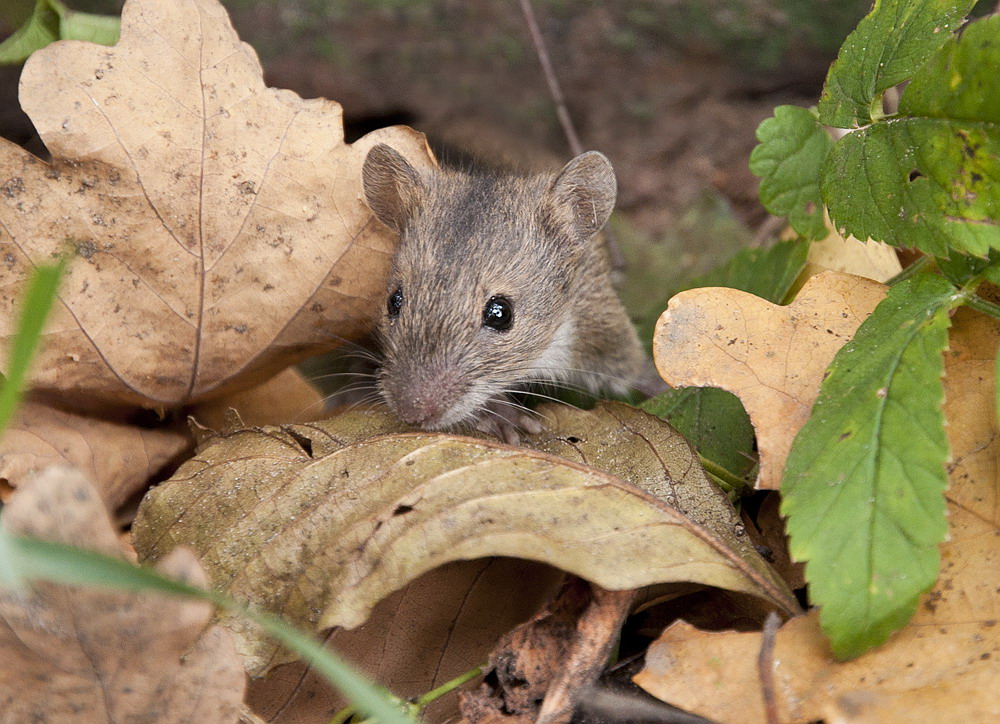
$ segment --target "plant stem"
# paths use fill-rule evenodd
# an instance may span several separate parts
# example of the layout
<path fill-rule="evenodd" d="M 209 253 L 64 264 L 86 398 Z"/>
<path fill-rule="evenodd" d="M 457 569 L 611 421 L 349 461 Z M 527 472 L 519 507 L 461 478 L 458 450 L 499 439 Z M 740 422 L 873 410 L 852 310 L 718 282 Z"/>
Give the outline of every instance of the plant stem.
<path fill-rule="evenodd" d="M 720 488 L 730 495 L 734 495 L 738 498 L 742 492 L 748 487 L 748 483 L 730 472 L 721 466 L 706 458 L 699 455 L 699 459 L 706 472 Z"/>
<path fill-rule="evenodd" d="M 972 293 L 965 301 L 965 304 L 970 307 L 995 318 L 1000 319 L 1000 305 L 988 301 Z"/>
<path fill-rule="evenodd" d="M 468 671 L 432 690 L 424 694 L 415 701 L 415 705 L 419 708 L 423 708 L 438 698 L 454 690 L 467 682 L 484 674 L 489 667 L 486 663 Z"/>
<path fill-rule="evenodd" d="M 914 276 L 932 261 L 933 257 L 926 255 L 920 257 L 915 261 L 896 275 L 889 279 L 886 284 L 891 287 Z"/>

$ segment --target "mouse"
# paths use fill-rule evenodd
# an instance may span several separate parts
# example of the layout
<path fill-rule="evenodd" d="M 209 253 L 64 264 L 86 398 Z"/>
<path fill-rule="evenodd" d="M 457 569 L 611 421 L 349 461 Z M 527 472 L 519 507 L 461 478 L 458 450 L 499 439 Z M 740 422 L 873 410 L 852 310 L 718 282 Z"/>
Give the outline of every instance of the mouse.
<path fill-rule="evenodd" d="M 442 168 L 420 171 L 389 145 L 379 144 L 369 150 L 361 170 L 365 199 L 377 219 L 400 235 L 376 332 L 383 356 L 376 383 L 383 400 L 400 420 L 427 430 L 450 431 L 474 428 L 516 445 L 523 433 L 536 433 L 544 429 L 537 416 L 510 396 L 539 383 L 582 389 L 591 394 L 625 394 L 639 381 L 650 364 L 627 313 L 613 288 L 606 251 L 599 233 L 616 205 L 617 185 L 612 165 L 602 153 L 593 150 L 575 157 L 557 173 L 526 174 L 504 171 L 476 171 Z"/>

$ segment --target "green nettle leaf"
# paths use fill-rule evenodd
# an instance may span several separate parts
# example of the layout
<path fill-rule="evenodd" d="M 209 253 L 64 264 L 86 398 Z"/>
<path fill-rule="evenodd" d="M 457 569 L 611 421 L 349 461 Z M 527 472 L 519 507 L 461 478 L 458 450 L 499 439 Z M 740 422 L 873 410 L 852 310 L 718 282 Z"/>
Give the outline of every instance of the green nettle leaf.
<path fill-rule="evenodd" d="M 739 289 L 777 304 L 782 303 L 805 265 L 810 246 L 808 241 L 792 240 L 777 243 L 766 248 L 744 249 L 737 253 L 725 264 L 691 281 L 682 290 L 706 287 L 723 287 Z"/>
<path fill-rule="evenodd" d="M 820 620 L 837 657 L 851 658 L 883 642 L 910 619 L 920 595 L 934 583 L 939 568 L 939 545 L 947 531 L 943 493 L 947 481 L 945 465 L 949 452 L 943 417 L 942 351 L 946 348 L 949 311 L 962 301 L 953 286 L 940 276 L 924 274 L 895 285 L 850 342 L 841 349 L 830 366 L 810 419 L 797 435 L 784 472 L 782 514 L 788 517 L 791 552 L 796 559 L 807 561 L 806 573 L 812 601 L 821 607 Z"/>
<path fill-rule="evenodd" d="M 1000 65 L 1000 16 L 992 16 L 968 25 L 960 38 L 951 38 L 907 88 L 900 101 L 900 115 L 849 134 L 835 145 L 823 173 L 822 194 L 836 223 L 858 238 L 874 238 L 897 246 L 914 247 L 937 256 L 947 256 L 951 250 L 981 256 L 993 248 L 1000 248 L 1000 81 L 995 69 Z"/>
<path fill-rule="evenodd" d="M 746 477 L 755 465 L 753 427 L 741 402 L 735 395 L 717 388 L 684 388 L 669 390 L 641 404 L 640 408 L 667 421 L 695 446 L 700 454 L 738 477 Z M 808 241 L 794 240 L 777 243 L 764 249 L 743 249 L 725 264 L 685 285 L 684 289 L 719 286 L 739 289 L 776 303 L 782 302 L 805 265 L 810 245 Z"/>
<path fill-rule="evenodd" d="M 51 9 L 47 0 L 38 0 L 34 10 L 27 22 L 0 44 L 0 64 L 14 64 L 22 62 L 35 51 L 59 39 L 59 16 Z"/>
<path fill-rule="evenodd" d="M 780 216 L 787 216 L 793 229 L 806 238 L 819 239 L 827 235 L 823 211 L 824 207 L 820 192 L 820 174 L 824 163 L 833 145 L 833 140 L 820 123 L 812 110 L 786 105 L 775 108 L 774 116 L 762 122 L 755 133 L 760 144 L 754 148 L 750 158 L 750 170 L 761 179 L 759 194 L 762 203 L 771 213 Z"/>
<path fill-rule="evenodd" d="M 60 38 L 80 40 L 110 46 L 118 42 L 120 34 L 120 17 L 101 15 L 67 10 L 62 16 L 59 26 Z"/>
<path fill-rule="evenodd" d="M 666 421 L 686 438 L 697 450 L 701 456 L 710 460 L 741 479 L 747 477 L 756 464 L 753 451 L 755 436 L 751 422 L 739 398 L 727 391 L 717 388 L 694 388 L 671 389 L 640 404 L 639 408 Z"/>
<path fill-rule="evenodd" d="M 876 0 L 874 8 L 847 38 L 829 71 L 818 107 L 820 121 L 824 124 L 842 128 L 861 127 L 882 116 L 881 104 L 884 91 L 911 77 L 948 39 L 951 33 L 975 4 L 975 0 Z"/>

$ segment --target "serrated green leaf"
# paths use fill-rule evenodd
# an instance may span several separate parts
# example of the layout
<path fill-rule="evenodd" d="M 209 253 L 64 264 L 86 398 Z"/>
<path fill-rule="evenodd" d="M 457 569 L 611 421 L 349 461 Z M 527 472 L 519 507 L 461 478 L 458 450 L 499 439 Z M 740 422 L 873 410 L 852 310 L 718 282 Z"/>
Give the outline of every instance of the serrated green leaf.
<path fill-rule="evenodd" d="M 920 594 L 933 585 L 939 566 L 938 546 L 947 532 L 943 494 L 947 481 L 945 466 L 949 450 L 943 422 L 942 352 L 946 348 L 949 311 L 962 301 L 953 286 L 940 276 L 924 274 L 898 284 L 859 329 L 853 340 L 840 350 L 830 366 L 810 418 L 797 435 L 786 466 L 782 489 L 782 514 L 788 517 L 791 551 L 795 559 L 805 561 L 811 600 L 821 607 L 820 620 L 837 657 L 851 658 L 882 642 L 910 619 Z"/>
<path fill-rule="evenodd" d="M 740 399 L 728 391 L 716 388 L 684 388 L 669 390 L 639 404 L 639 408 L 666 421 L 686 438 L 696 449 L 701 456 L 710 460 L 739 478 L 746 478 L 756 464 L 753 452 L 754 440 L 754 430 Z"/>
<path fill-rule="evenodd" d="M 801 107 L 785 105 L 775 108 L 774 116 L 762 122 L 755 133 L 760 143 L 754 149 L 750 158 L 750 170 L 761 179 L 759 194 L 762 203 L 770 213 L 780 216 L 787 216 L 793 229 L 802 236 L 814 240 L 826 237 L 827 231 L 824 220 L 824 207 L 820 192 L 820 174 L 834 141 L 819 122 L 814 112 Z"/>
<path fill-rule="evenodd" d="M 110 46 L 118 42 L 120 34 L 120 18 L 112 16 L 101 15 L 67 10 L 62 16 L 59 26 L 60 38 L 80 40 Z"/>
<path fill-rule="evenodd" d="M 959 39 L 950 39 L 908 87 L 901 100 L 901 115 L 849 134 L 835 145 L 823 172 L 822 195 L 836 224 L 858 238 L 874 238 L 897 246 L 914 247 L 937 256 L 947 256 L 952 251 L 980 256 L 1000 246 L 1000 78 L 994 70 L 1000 65 L 1000 15 L 971 23 Z"/>
<path fill-rule="evenodd" d="M 983 275 L 987 278 L 1000 275 L 1000 250 L 992 250 L 986 258 L 973 257 L 954 253 L 948 258 L 937 258 L 937 265 L 943 276 L 956 286 L 961 287 L 974 278 Z"/>
<path fill-rule="evenodd" d="M 911 77 L 949 38 L 975 3 L 975 0 L 876 0 L 874 8 L 848 37 L 828 73 L 818 108 L 820 121 L 824 124 L 842 128 L 856 128 L 873 121 L 873 106 L 877 107 L 875 117 L 881 116 L 881 97 L 885 90 Z"/>
<path fill-rule="evenodd" d="M 0 64 L 15 64 L 23 62 L 35 51 L 59 39 L 59 17 L 50 7 L 47 0 L 38 0 L 33 12 L 26 22 L 0 44 Z"/>
<path fill-rule="evenodd" d="M 782 303 L 806 263 L 810 245 L 807 241 L 792 240 L 777 243 L 769 247 L 756 249 L 744 249 L 737 253 L 725 264 L 691 281 L 683 289 L 710 287 L 727 287 L 747 292 L 777 304 Z"/>

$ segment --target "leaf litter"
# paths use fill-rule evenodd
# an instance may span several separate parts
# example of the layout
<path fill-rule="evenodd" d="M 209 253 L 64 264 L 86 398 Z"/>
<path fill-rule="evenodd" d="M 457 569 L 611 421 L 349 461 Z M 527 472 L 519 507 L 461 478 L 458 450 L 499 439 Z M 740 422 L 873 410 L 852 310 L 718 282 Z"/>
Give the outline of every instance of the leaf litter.
<path fill-rule="evenodd" d="M 246 676 L 229 633 L 210 623 L 212 608 L 207 602 L 39 582 L 22 591 L 0 590 L 0 717 L 4 722 L 44 721 L 155 721 L 160 722 L 235 721 L 242 702 Z M 120 558 L 127 558 L 98 491 L 83 474 L 65 466 L 52 466 L 25 484 L 4 508 L 2 522 L 5 532 L 78 545 Z M 208 580 L 190 551 L 178 550 L 159 564 L 162 572 L 202 586 Z"/>

